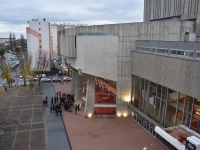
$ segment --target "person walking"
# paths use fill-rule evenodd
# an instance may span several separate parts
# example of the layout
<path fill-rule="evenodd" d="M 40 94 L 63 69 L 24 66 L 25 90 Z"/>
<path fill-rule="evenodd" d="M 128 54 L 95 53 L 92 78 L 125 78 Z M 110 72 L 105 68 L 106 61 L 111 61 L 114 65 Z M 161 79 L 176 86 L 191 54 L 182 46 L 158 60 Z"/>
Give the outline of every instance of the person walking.
<path fill-rule="evenodd" d="M 77 109 L 79 112 L 80 108 L 80 104 L 77 105 Z"/>
<path fill-rule="evenodd" d="M 47 108 L 48 102 L 48 100 L 46 98 L 45 103 Z"/>
<path fill-rule="evenodd" d="M 7 87 L 5 85 L 5 91 L 7 91 Z"/>

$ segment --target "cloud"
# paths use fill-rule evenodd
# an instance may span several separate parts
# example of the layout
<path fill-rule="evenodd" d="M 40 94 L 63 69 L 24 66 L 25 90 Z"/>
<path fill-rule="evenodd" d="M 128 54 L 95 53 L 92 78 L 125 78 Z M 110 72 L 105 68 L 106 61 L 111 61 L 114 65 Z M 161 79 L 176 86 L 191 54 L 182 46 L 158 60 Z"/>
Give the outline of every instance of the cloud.
<path fill-rule="evenodd" d="M 0 37 L 5 36 L 3 33 L 16 32 L 17 34 L 21 33 L 25 34 L 26 26 L 28 26 L 28 20 L 37 19 L 41 20 L 44 18 L 52 23 L 61 23 L 86 24 L 91 25 L 115 23 L 131 22 L 135 22 L 142 21 L 143 15 L 143 0 L 97 0 L 99 1 L 91 0 L 86 0 L 82 1 L 78 0 L 56 0 L 52 1 L 46 0 L 33 0 L 35 1 L 29 0 L 30 1 L 24 0 L 17 1 L 11 0 L 5 0 L 0 3 L 0 12 L 1 16 L 0 25 Z"/>

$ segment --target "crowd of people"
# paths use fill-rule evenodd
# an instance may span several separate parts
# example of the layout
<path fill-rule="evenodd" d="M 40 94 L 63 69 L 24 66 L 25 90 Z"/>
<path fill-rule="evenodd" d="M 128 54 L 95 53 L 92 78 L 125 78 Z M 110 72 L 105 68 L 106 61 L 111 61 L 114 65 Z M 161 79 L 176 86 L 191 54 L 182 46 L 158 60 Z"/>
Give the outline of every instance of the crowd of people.
<path fill-rule="evenodd" d="M 75 100 L 74 95 L 70 94 L 72 93 L 67 94 L 59 92 L 57 92 L 54 98 L 53 96 L 51 99 L 50 112 L 52 112 L 50 113 L 55 112 L 57 116 L 58 114 L 62 115 L 62 111 L 63 109 L 68 112 L 72 112 L 72 108 L 74 108 L 74 114 L 78 114 L 77 113 L 78 110 L 79 112 L 80 106 L 81 105 L 77 104 L 74 105 Z M 42 103 L 43 103 L 43 107 L 48 106 L 48 97 L 46 96 Z"/>

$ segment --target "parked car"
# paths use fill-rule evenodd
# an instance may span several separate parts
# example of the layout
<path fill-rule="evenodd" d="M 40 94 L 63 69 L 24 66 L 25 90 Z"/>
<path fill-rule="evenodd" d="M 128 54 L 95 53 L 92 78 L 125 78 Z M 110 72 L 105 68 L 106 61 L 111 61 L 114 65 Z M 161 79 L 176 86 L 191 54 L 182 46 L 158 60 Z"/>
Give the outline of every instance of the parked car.
<path fill-rule="evenodd" d="M 35 77 L 34 76 L 33 81 L 38 81 L 39 78 Z"/>
<path fill-rule="evenodd" d="M 61 82 L 61 79 L 58 77 L 54 77 L 53 80 L 53 82 Z"/>
<path fill-rule="evenodd" d="M 41 74 L 36 76 L 38 78 L 42 76 L 42 78 L 46 78 L 46 75 L 45 74 Z"/>
<path fill-rule="evenodd" d="M 62 82 L 71 81 L 71 78 L 69 77 L 64 77 L 63 80 L 64 81 Z"/>
<path fill-rule="evenodd" d="M 42 77 L 41 82 L 51 82 L 51 79 L 47 78 L 43 78 Z"/>

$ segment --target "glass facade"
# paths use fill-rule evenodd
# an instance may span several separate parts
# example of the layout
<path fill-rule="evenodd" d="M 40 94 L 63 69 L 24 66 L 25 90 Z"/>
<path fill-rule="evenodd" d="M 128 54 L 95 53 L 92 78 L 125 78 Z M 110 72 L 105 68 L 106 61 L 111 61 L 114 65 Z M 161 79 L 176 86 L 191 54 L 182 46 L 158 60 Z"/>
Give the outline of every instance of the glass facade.
<path fill-rule="evenodd" d="M 194 130 L 199 133 L 200 133 L 200 100 L 196 98 L 192 97 L 189 96 L 164 86 L 158 84 L 154 82 L 147 80 L 141 78 L 133 75 L 132 80 L 132 89 L 131 104 L 135 106 L 136 107 L 155 121 L 162 125 L 163 126 L 168 127 L 177 126 L 182 124 Z M 137 118 L 139 114 L 138 114 L 133 111 L 129 113 L 132 118 L 136 117 Z M 145 127 L 147 123 L 145 123 Z"/>

